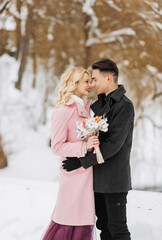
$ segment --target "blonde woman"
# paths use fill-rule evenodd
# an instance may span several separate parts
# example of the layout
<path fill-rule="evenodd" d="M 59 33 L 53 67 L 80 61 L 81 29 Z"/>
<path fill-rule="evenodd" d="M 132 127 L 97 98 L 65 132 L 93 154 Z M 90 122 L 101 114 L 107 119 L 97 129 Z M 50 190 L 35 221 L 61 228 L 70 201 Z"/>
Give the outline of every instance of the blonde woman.
<path fill-rule="evenodd" d="M 93 170 L 91 166 L 89 169 L 80 168 L 71 172 L 67 172 L 60 166 L 60 172 L 59 191 L 55 207 L 51 219 L 52 220 L 46 233 L 43 240 L 93 240 L 93 231 L 95 220 L 94 195 L 93 188 Z M 80 68 L 74 68 L 68 70 L 63 74 L 58 92 L 58 96 L 56 102 L 56 108 L 53 113 L 52 118 L 52 136 L 51 140 L 53 153 L 61 156 L 61 161 L 65 160 L 67 156 L 70 157 L 84 157 L 87 151 L 93 148 L 94 146 L 99 144 L 99 140 L 95 135 L 85 140 L 78 139 L 76 131 L 76 122 L 81 121 L 85 118 L 89 117 L 90 101 L 85 101 L 84 97 L 89 95 L 90 87 L 90 74 L 87 70 Z"/>

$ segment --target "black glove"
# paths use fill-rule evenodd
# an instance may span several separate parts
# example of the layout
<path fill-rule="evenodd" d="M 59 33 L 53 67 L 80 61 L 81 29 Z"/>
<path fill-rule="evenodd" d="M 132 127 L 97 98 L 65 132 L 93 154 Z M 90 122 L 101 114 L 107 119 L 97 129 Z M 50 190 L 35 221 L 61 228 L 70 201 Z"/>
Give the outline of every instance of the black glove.
<path fill-rule="evenodd" d="M 67 160 L 65 160 L 61 163 L 64 163 L 62 165 L 63 169 L 64 169 L 69 172 L 79 168 L 82 166 L 79 158 L 75 157 L 66 157 Z"/>

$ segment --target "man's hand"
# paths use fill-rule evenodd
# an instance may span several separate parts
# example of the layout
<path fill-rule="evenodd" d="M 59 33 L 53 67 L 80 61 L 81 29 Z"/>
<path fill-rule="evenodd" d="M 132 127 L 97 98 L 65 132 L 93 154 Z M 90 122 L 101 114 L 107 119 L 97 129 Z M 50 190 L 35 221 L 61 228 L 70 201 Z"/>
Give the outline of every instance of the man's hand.
<path fill-rule="evenodd" d="M 82 166 L 80 161 L 79 158 L 75 157 L 67 157 L 66 159 L 68 160 L 65 160 L 61 163 L 64 163 L 62 165 L 63 169 L 64 169 L 69 172 L 79 168 Z"/>

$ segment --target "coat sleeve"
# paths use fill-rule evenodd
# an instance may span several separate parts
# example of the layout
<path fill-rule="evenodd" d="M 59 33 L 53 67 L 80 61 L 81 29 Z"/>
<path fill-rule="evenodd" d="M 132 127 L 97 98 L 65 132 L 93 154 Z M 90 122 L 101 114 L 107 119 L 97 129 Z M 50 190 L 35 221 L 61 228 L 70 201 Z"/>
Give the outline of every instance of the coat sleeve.
<path fill-rule="evenodd" d="M 125 141 L 132 126 L 134 118 L 134 109 L 132 104 L 128 103 L 124 103 L 122 107 L 119 111 L 118 113 L 109 127 L 108 132 L 107 138 L 104 141 L 100 142 L 100 149 L 103 157 L 105 161 L 112 157 L 118 152 L 119 152 L 123 145 Z M 94 165 L 98 164 L 97 160 L 96 159 L 96 155 L 90 153 L 88 157 L 88 153 L 85 158 L 81 158 L 81 163 L 84 168 L 87 168 Z"/>
<path fill-rule="evenodd" d="M 68 131 L 68 124 L 69 114 L 66 118 L 66 114 L 64 110 L 62 109 L 55 109 L 52 115 L 51 138 L 51 140 L 52 152 L 57 155 L 59 155 L 65 157 L 72 157 L 76 156 L 77 157 L 81 157 L 85 156 L 85 144 L 83 141 L 69 142 L 67 141 Z"/>

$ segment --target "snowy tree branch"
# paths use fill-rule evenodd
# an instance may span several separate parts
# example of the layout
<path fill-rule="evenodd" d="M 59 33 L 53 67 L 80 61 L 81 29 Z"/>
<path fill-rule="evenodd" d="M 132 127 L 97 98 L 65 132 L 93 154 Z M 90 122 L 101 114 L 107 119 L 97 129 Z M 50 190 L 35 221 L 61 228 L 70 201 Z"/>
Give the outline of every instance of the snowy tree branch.
<path fill-rule="evenodd" d="M 150 116 L 146 115 L 139 115 L 136 121 L 137 123 L 139 119 L 140 120 L 145 118 L 149 120 L 150 122 L 151 120 L 151 122 L 155 128 L 162 129 L 162 126 L 157 125 Z"/>
<path fill-rule="evenodd" d="M 7 1 L 3 6 L 2 4 L 2 8 L 0 10 L 0 14 L 5 10 L 10 1 Z"/>
<path fill-rule="evenodd" d="M 162 92 L 160 92 L 155 94 L 154 94 L 152 98 L 153 100 L 158 97 L 162 96 Z"/>
<path fill-rule="evenodd" d="M 15 21 L 16 20 L 21 18 L 15 15 L 9 11 L 9 8 L 6 9 L 6 10 L 9 15 L 13 17 L 14 17 Z"/>
<path fill-rule="evenodd" d="M 151 8 L 154 13 L 161 17 L 160 8 L 160 4 L 161 6 L 160 1 L 161 0 L 158 0 L 158 4 L 157 2 L 158 7 L 157 9 L 154 5 L 153 7 L 153 4 L 150 4 L 150 1 L 145 0 L 145 3 Z"/>

